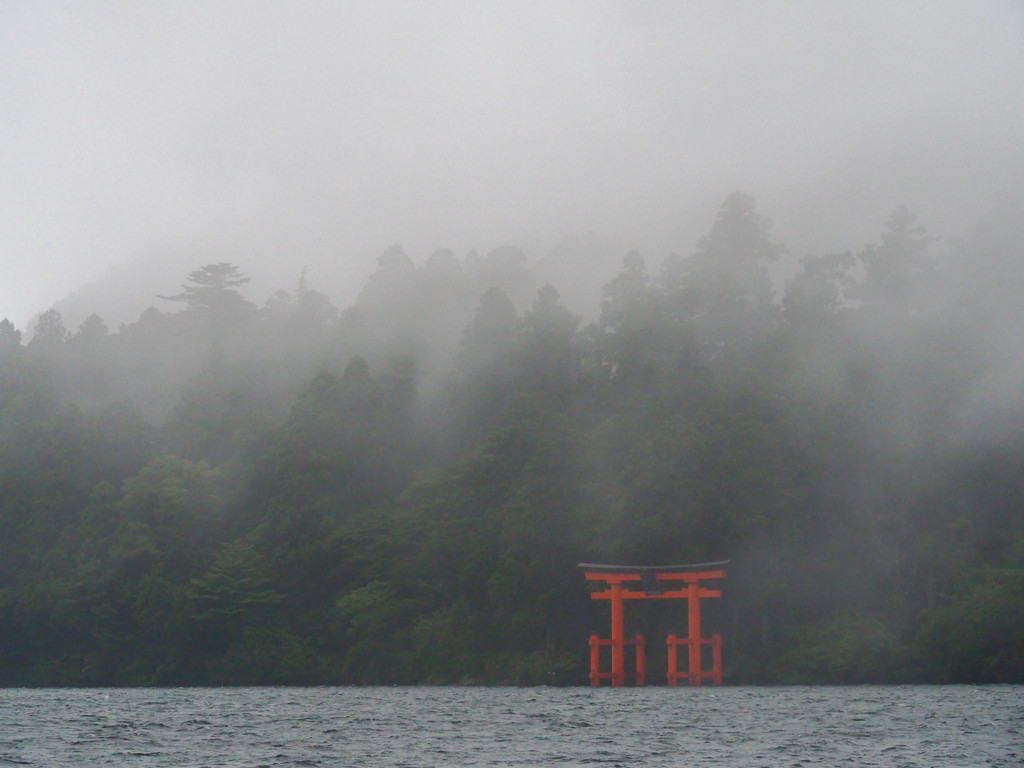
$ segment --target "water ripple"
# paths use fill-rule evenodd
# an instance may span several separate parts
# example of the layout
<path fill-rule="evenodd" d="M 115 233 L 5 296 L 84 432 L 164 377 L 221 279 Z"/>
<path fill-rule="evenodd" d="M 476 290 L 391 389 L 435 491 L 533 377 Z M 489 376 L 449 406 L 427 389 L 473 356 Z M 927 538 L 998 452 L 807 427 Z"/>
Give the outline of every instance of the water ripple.
<path fill-rule="evenodd" d="M 1024 761 L 1024 686 L 963 687 L 540 689 L 494 688 L 302 688 L 43 690 L 0 690 L 0 766 L 203 766 L 231 768 L 261 766 L 410 766 L 672 766 L 757 767 L 852 766 L 907 767 L 1020 766 Z"/>

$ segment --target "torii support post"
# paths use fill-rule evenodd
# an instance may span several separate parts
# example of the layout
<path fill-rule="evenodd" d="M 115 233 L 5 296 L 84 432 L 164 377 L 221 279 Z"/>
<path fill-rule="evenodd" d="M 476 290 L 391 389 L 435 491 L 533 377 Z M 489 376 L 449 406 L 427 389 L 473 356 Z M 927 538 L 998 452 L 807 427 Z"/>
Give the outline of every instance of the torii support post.
<path fill-rule="evenodd" d="M 611 627 L 611 654 L 612 682 L 613 686 L 622 686 L 625 680 L 624 657 L 624 616 L 621 584 L 616 583 L 610 585 Z"/>
<path fill-rule="evenodd" d="M 715 634 L 709 639 L 700 639 L 699 643 L 694 643 L 692 637 L 679 638 L 674 634 L 670 634 L 667 639 L 667 681 L 669 686 L 676 686 L 679 679 L 686 679 L 690 685 L 698 685 L 702 683 L 705 676 L 710 676 L 713 685 L 721 685 L 722 679 L 721 634 Z M 690 650 L 689 659 L 690 664 L 689 669 L 694 671 L 678 672 L 678 645 L 687 645 Z M 710 645 L 712 649 L 712 668 L 710 672 L 703 671 L 700 659 L 700 648 L 705 645 Z M 697 649 L 697 664 L 692 661 L 695 645 Z"/>
<path fill-rule="evenodd" d="M 722 596 L 720 590 L 703 588 L 700 581 L 725 578 L 726 572 L 721 566 L 729 561 L 671 566 L 619 566 L 581 563 L 586 580 L 607 583 L 607 589 L 591 593 L 591 599 L 609 599 L 611 611 L 611 640 L 602 640 L 593 634 L 590 639 L 591 658 L 590 673 L 591 686 L 599 686 L 602 679 L 609 679 L 614 687 L 625 685 L 625 645 L 636 645 L 636 674 L 632 676 L 638 685 L 644 685 L 644 638 L 638 635 L 635 640 L 626 641 L 624 631 L 624 599 L 686 599 L 688 603 L 688 637 L 679 640 L 674 634 L 668 635 L 668 662 L 667 683 L 674 686 L 680 678 L 686 678 L 690 685 L 699 685 L 707 675 L 716 686 L 722 681 L 721 635 L 706 639 L 701 637 L 700 599 Z M 611 646 L 611 673 L 600 672 L 600 648 L 603 644 Z M 677 647 L 682 644 L 688 645 L 687 672 L 678 672 Z M 710 645 L 712 649 L 712 671 L 704 672 L 702 665 L 702 645 Z M 673 589 L 657 582 L 673 582 L 683 581 L 686 587 Z"/>
<path fill-rule="evenodd" d="M 605 646 L 613 647 L 613 641 L 609 639 L 601 639 L 596 635 L 591 635 L 589 641 L 591 654 L 590 661 L 590 680 L 592 686 L 598 687 L 601 680 L 610 680 L 615 685 L 622 686 L 627 678 L 631 678 L 637 686 L 643 686 L 646 680 L 645 647 L 645 639 L 643 635 L 636 635 L 633 639 L 623 638 L 623 646 L 635 645 L 635 672 L 631 674 L 626 673 L 623 667 L 621 675 L 617 678 L 613 672 L 601 672 L 600 657 L 600 648 Z M 621 682 L 616 683 L 616 678 Z"/>

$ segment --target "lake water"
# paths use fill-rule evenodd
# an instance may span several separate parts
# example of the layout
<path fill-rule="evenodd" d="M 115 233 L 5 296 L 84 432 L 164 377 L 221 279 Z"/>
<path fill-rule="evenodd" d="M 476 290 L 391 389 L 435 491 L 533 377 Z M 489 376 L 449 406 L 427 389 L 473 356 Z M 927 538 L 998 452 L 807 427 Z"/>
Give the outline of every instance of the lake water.
<path fill-rule="evenodd" d="M 350 766 L 358 768 L 385 766 L 663 766 L 730 768 L 801 766 L 1024 766 L 1024 686 L 943 687 L 643 688 L 313 688 L 0 690 L 0 766 Z"/>

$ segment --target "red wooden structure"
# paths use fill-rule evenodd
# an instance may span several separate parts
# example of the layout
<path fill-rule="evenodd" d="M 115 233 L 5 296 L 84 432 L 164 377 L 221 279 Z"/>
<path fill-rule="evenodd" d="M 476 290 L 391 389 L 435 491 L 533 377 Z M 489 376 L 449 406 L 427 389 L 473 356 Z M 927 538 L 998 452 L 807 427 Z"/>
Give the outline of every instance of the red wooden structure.
<path fill-rule="evenodd" d="M 640 599 L 686 599 L 688 604 L 688 636 L 681 638 L 671 633 L 667 639 L 668 662 L 667 681 L 669 686 L 676 686 L 679 680 L 685 680 L 691 685 L 699 685 L 708 677 L 714 685 L 720 685 L 722 680 L 721 635 L 716 634 L 709 638 L 701 637 L 700 599 L 721 597 L 721 590 L 705 588 L 700 582 L 725 578 L 724 566 L 729 561 L 669 566 L 626 566 L 580 563 L 587 581 L 604 582 L 606 590 L 591 592 L 591 599 L 609 600 L 611 609 L 611 638 L 602 640 L 596 635 L 590 636 L 590 678 L 592 686 L 599 686 L 602 680 L 610 680 L 613 686 L 623 686 L 629 677 L 639 686 L 645 684 L 645 641 L 642 635 L 627 639 L 624 633 L 624 601 Z M 600 649 L 604 646 L 611 646 L 611 672 L 601 672 Z M 626 646 L 635 646 L 634 673 L 626 673 Z M 702 647 L 711 646 L 712 670 L 704 671 L 702 661 Z M 687 647 L 687 671 L 679 671 L 678 646 Z"/>

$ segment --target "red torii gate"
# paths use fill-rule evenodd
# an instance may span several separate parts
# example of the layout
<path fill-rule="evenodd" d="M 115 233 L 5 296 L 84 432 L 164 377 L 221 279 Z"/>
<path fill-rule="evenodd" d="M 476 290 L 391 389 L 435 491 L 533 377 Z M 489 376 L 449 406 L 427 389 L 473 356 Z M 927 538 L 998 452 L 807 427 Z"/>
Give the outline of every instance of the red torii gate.
<path fill-rule="evenodd" d="M 624 618 L 623 601 L 634 599 L 686 599 L 688 603 L 688 636 L 682 639 L 671 633 L 667 639 L 668 660 L 667 683 L 674 687 L 680 679 L 686 679 L 690 685 L 700 685 L 708 675 L 714 685 L 720 685 L 722 680 L 721 635 L 717 633 L 710 638 L 701 638 L 700 599 L 721 597 L 721 590 L 704 588 L 700 581 L 725 578 L 726 572 L 722 567 L 730 561 L 667 566 L 628 566 L 579 563 L 587 580 L 604 582 L 608 588 L 591 594 L 592 600 L 608 599 L 611 607 L 611 639 L 601 639 L 596 635 L 590 635 L 590 678 L 592 686 L 599 686 L 602 679 L 609 679 L 613 686 L 624 686 L 627 676 L 625 669 L 625 645 L 635 646 L 635 674 L 629 675 L 639 687 L 645 684 L 645 639 L 641 634 L 628 639 L 624 636 Z M 611 672 L 600 672 L 600 646 L 611 646 Z M 712 671 L 702 670 L 701 650 L 704 645 L 710 645 L 712 650 Z M 687 671 L 679 672 L 677 651 L 680 644 L 688 647 Z M 684 582 L 685 588 L 672 589 L 658 582 Z"/>

